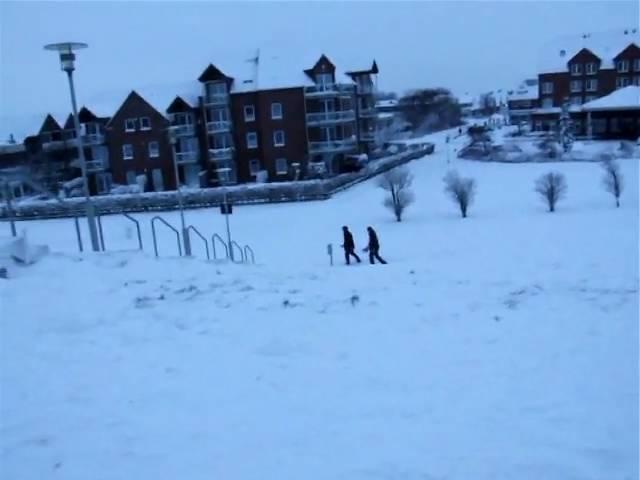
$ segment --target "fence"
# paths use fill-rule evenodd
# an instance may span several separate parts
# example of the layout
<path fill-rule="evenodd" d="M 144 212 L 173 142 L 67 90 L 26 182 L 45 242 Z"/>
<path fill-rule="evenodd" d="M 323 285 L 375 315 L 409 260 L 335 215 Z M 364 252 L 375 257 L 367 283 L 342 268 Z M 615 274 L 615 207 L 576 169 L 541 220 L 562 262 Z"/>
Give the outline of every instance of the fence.
<path fill-rule="evenodd" d="M 189 208 L 206 208 L 222 204 L 226 193 L 226 201 L 236 205 L 326 200 L 334 194 L 389 170 L 430 153 L 428 149 L 413 150 L 382 158 L 369 164 L 361 172 L 342 174 L 329 179 L 294 182 L 259 184 L 251 184 L 225 188 L 208 188 L 182 192 L 184 207 Z M 173 210 L 178 209 L 177 192 L 172 191 L 137 194 L 101 196 L 91 198 L 100 215 L 121 213 L 154 212 Z M 63 201 L 55 200 L 17 204 L 12 207 L 12 217 L 18 219 L 44 219 L 83 216 L 85 209 L 84 199 L 72 198 Z M 0 218 L 10 218 L 6 205 L 0 205 Z"/>

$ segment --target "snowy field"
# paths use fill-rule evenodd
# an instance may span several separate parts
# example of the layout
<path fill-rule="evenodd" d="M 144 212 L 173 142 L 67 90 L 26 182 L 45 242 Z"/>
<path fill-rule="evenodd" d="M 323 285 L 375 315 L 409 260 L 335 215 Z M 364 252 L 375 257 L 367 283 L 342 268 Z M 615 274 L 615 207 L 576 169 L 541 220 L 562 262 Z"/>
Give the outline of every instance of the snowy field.
<path fill-rule="evenodd" d="M 170 236 L 161 236 L 161 259 L 154 259 L 147 215 L 142 215 L 146 253 L 140 254 L 127 221 L 115 216 L 103 219 L 108 253 L 78 255 L 71 221 L 21 222 L 32 242 L 49 244 L 55 252 L 33 267 L 11 269 L 12 279 L 0 282 L 0 478 L 11 480 L 237 479 L 570 480 L 636 480 L 638 474 L 638 161 L 621 161 L 626 183 L 619 210 L 600 186 L 601 170 L 597 164 L 498 164 L 465 162 L 450 154 L 453 167 L 477 180 L 479 195 L 464 221 L 441 191 L 447 167 L 443 134 L 437 134 L 435 154 L 411 163 L 417 200 L 399 225 L 381 205 L 382 193 L 370 180 L 325 202 L 238 207 L 231 219 L 234 238 L 255 248 L 257 266 L 207 263 L 195 242 L 196 258 L 177 258 Z M 364 247 L 367 224 L 377 228 L 387 265 L 328 266 L 326 243 L 341 244 L 341 225 L 350 225 L 359 248 Z M 566 173 L 569 192 L 551 215 L 533 192 L 534 178 L 552 169 Z M 187 212 L 187 220 L 208 235 L 224 232 L 224 219 L 213 209 Z M 165 216 L 178 226 L 177 212 Z"/>

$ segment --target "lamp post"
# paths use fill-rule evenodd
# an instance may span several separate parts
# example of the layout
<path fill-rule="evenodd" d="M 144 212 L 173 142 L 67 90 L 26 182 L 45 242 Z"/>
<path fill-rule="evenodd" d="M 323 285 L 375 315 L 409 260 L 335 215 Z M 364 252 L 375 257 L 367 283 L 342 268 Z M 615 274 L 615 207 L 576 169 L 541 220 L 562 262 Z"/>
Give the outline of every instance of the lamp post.
<path fill-rule="evenodd" d="M 67 73 L 71 99 L 77 150 L 82 172 L 84 193 L 86 202 L 86 213 L 91 241 L 93 252 L 100 251 L 95 215 L 95 209 L 90 197 L 86 163 L 77 111 L 77 107 L 73 77 L 75 55 L 74 50 L 87 48 L 88 44 L 75 42 L 58 43 L 49 44 L 44 47 L 47 50 L 59 52 L 61 65 L 61 69 Z"/>
<path fill-rule="evenodd" d="M 183 201 L 182 193 L 180 189 L 179 174 L 175 146 L 177 142 L 175 131 L 171 126 L 167 129 L 169 140 L 171 146 L 171 150 L 174 172 L 175 181 L 180 213 L 182 234 L 185 256 L 191 256 L 191 249 L 189 233 L 185 221 Z"/>
<path fill-rule="evenodd" d="M 226 186 L 223 186 L 223 204 L 222 211 L 225 217 L 227 240 L 229 251 L 230 259 L 234 262 L 234 252 L 232 244 L 231 245 L 232 240 L 231 236 L 229 219 L 230 211 L 230 207 L 227 202 L 227 191 Z M 220 174 L 223 173 L 227 173 L 231 171 L 232 168 L 226 167 L 216 169 L 217 174 L 219 179 L 222 178 Z"/>

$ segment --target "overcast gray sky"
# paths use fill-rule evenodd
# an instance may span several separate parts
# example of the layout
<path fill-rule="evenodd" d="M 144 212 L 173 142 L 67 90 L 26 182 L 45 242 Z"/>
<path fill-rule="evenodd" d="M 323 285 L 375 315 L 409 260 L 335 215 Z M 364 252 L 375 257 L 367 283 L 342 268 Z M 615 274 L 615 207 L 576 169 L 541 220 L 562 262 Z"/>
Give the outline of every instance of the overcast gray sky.
<path fill-rule="evenodd" d="M 400 92 L 414 87 L 445 86 L 457 93 L 486 91 L 494 88 L 513 87 L 526 76 L 535 76 L 538 51 L 543 44 L 559 35 L 638 26 L 638 1 L 465 1 L 445 0 L 417 2 L 242 2 L 225 3 L 219 2 L 0 2 L 0 140 L 13 130 L 21 137 L 24 127 L 19 118 L 48 111 L 61 112 L 70 110 L 66 82 L 55 55 L 42 49 L 45 43 L 70 40 L 87 42 L 90 47 L 79 54 L 76 74 L 79 102 L 97 93 L 150 84 L 172 83 L 196 78 L 208 62 L 236 58 L 261 45 L 282 45 L 283 52 L 292 45 L 331 52 L 344 49 L 354 54 L 365 54 L 377 60 L 380 66 L 379 87 Z"/>

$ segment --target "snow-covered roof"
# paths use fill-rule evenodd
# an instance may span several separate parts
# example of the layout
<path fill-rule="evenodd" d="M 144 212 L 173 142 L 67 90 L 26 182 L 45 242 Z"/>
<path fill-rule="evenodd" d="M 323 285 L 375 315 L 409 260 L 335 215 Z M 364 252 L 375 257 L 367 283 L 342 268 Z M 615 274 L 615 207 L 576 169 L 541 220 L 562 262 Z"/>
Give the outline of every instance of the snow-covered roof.
<path fill-rule="evenodd" d="M 614 67 L 612 60 L 628 46 L 633 43 L 640 46 L 640 35 L 637 29 L 631 28 L 586 34 L 577 34 L 560 37 L 546 44 L 540 52 L 538 63 L 538 73 L 550 73 L 566 71 L 568 61 L 584 48 L 589 50 L 601 59 L 601 68 L 610 69 Z"/>
<path fill-rule="evenodd" d="M 387 99 L 385 100 L 379 100 L 375 103 L 376 108 L 390 108 L 395 107 L 398 105 L 398 101 L 395 99 Z"/>
<path fill-rule="evenodd" d="M 587 103 L 582 106 L 583 111 L 616 110 L 640 110 L 640 86 L 631 85 L 617 90 L 610 94 Z"/>
<path fill-rule="evenodd" d="M 536 83 L 532 85 L 531 82 L 527 81 L 519 86 L 516 90 L 507 97 L 509 101 L 528 100 L 533 100 L 538 99 L 539 89 L 536 81 Z"/>

